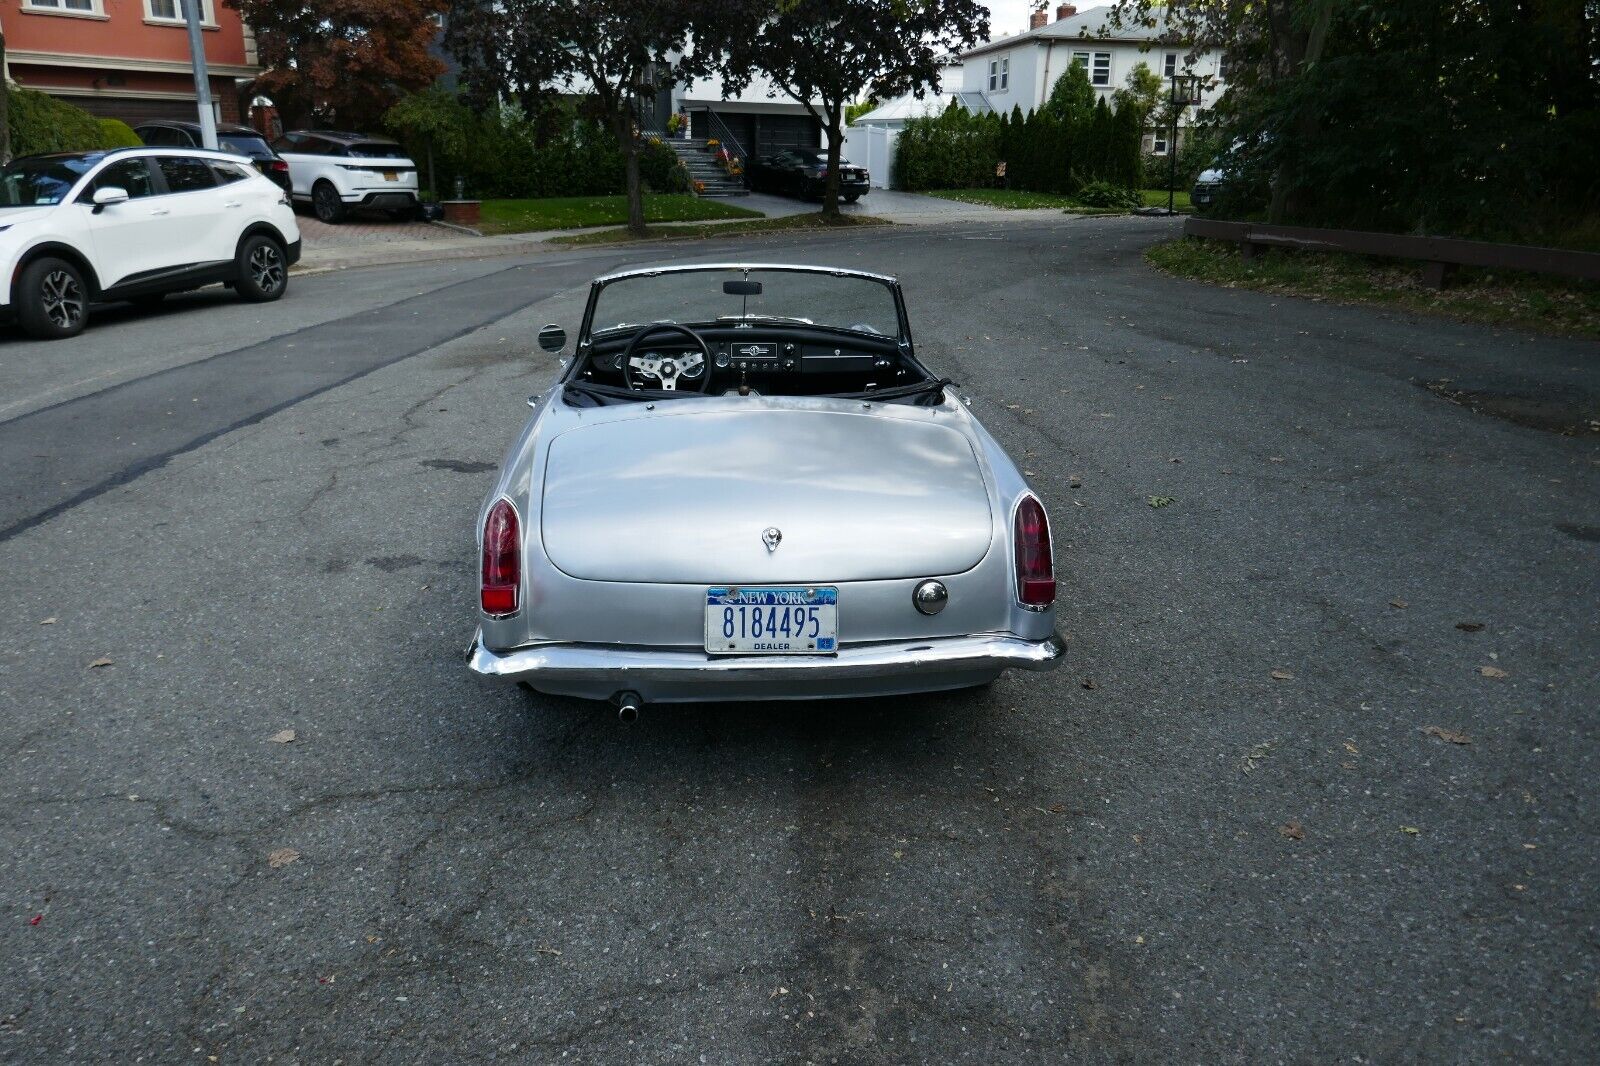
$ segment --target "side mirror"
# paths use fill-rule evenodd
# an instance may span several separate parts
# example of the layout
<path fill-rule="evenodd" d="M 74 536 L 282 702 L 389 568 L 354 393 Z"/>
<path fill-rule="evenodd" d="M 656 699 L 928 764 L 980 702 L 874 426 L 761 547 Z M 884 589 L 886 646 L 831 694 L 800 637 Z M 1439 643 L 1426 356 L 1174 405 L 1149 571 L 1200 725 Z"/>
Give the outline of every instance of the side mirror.
<path fill-rule="evenodd" d="M 95 206 L 95 214 L 99 212 L 108 206 L 127 202 L 130 198 L 129 194 L 123 187 L 98 187 L 93 194 L 92 199 Z"/>
<path fill-rule="evenodd" d="M 567 338 L 564 330 L 556 324 L 547 324 L 539 331 L 538 340 L 540 347 L 544 350 L 550 352 L 557 352 L 564 348 Z"/>

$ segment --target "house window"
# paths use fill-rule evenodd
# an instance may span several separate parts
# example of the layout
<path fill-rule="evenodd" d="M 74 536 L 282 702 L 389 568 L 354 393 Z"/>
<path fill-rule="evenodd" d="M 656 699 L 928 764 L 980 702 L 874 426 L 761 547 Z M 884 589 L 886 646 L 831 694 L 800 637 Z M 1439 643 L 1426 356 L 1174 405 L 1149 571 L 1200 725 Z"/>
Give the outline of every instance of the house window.
<path fill-rule="evenodd" d="M 1169 52 L 1164 55 L 1163 66 L 1163 76 L 1169 79 L 1177 75 L 1178 69 L 1178 54 Z"/>
<path fill-rule="evenodd" d="M 1159 131 L 1154 134 L 1152 151 L 1154 155 L 1161 156 L 1165 156 L 1168 152 L 1168 131 Z"/>
<path fill-rule="evenodd" d="M 1008 90 L 1009 70 L 1009 57 L 996 60 L 991 60 L 988 65 L 988 91 L 1004 91 Z"/>
<path fill-rule="evenodd" d="M 1107 52 L 1074 52 L 1072 58 L 1073 62 L 1084 66 L 1088 74 L 1091 85 L 1098 86 L 1108 86 L 1111 82 L 1111 54 Z"/>
<path fill-rule="evenodd" d="M 1218 56 L 1216 76 L 1221 80 L 1226 80 L 1226 56 Z"/>
<path fill-rule="evenodd" d="M 186 17 L 183 0 L 145 0 L 146 18 L 152 21 L 167 22 L 186 22 Z M 208 0 L 195 0 L 199 5 L 199 21 L 204 24 L 214 24 Z"/>
<path fill-rule="evenodd" d="M 27 10 L 35 10 L 53 12 L 65 12 L 87 14 L 100 14 L 100 0 L 24 0 L 23 8 Z"/>

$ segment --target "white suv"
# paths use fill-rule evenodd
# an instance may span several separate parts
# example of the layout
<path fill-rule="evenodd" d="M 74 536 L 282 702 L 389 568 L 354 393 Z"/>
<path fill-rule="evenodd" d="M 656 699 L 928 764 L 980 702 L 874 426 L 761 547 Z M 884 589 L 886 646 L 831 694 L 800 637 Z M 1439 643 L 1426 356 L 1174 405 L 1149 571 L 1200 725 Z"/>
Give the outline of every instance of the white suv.
<path fill-rule="evenodd" d="M 417 168 L 398 143 L 388 139 L 347 132 L 315 130 L 287 132 L 273 143 L 274 150 L 288 164 L 294 201 L 310 204 L 318 220 L 331 224 L 341 222 L 351 208 L 381 209 L 394 221 L 417 218 L 420 206 Z"/>
<path fill-rule="evenodd" d="M 0 168 L 0 312 L 14 318 L 33 338 L 50 339 L 71 336 L 83 330 L 91 302 L 159 300 L 163 295 L 221 282 L 251 302 L 277 300 L 286 290 L 288 268 L 299 259 L 302 241 L 288 196 L 243 157 L 197 149 L 132 148 L 22 157 Z"/>

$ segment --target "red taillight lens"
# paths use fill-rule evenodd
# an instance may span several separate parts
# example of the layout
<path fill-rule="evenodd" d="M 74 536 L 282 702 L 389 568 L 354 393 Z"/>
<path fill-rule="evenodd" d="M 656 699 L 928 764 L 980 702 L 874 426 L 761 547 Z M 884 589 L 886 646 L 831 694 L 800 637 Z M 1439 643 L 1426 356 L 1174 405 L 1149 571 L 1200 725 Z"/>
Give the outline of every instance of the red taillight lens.
<path fill-rule="evenodd" d="M 1025 606 L 1042 608 L 1050 605 L 1056 596 L 1048 521 L 1044 509 L 1037 499 L 1026 495 L 1019 504 L 1015 516 L 1014 542 L 1018 601 Z"/>
<path fill-rule="evenodd" d="M 270 169 L 276 172 L 280 172 L 287 173 L 289 169 L 288 165 L 285 160 L 275 159 L 269 162 Z"/>
<path fill-rule="evenodd" d="M 481 606 L 484 613 L 500 617 L 515 614 L 519 608 L 520 578 L 520 534 L 517 513 L 509 501 L 502 499 L 494 504 L 487 516 L 484 527 L 481 578 Z"/>

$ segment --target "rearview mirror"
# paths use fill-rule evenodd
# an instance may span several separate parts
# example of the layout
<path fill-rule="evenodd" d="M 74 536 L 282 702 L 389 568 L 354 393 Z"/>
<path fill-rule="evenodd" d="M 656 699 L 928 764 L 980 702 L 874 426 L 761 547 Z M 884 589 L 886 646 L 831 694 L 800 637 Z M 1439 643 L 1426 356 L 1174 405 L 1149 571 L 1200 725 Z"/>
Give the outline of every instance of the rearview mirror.
<path fill-rule="evenodd" d="M 762 283 L 757 281 L 739 280 L 728 280 L 723 283 L 724 294 L 745 296 L 760 295 L 762 291 Z"/>
<path fill-rule="evenodd" d="M 93 202 L 97 209 L 103 208 L 107 206 L 127 202 L 130 198 L 129 194 L 124 188 L 116 187 L 102 187 L 96 189 L 92 198 Z"/>
<path fill-rule="evenodd" d="M 566 345 L 566 332 L 556 324 L 547 324 L 540 331 L 538 335 L 538 341 L 541 348 L 549 352 L 558 352 Z"/>

